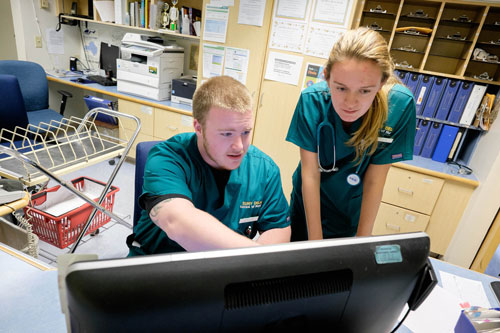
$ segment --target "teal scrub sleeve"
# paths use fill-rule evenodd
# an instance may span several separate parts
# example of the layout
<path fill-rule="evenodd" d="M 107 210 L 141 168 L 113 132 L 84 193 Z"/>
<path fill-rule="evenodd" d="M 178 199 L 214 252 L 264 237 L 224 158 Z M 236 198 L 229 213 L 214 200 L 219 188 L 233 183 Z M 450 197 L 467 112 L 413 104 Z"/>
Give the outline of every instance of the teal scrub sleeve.
<path fill-rule="evenodd" d="M 370 163 L 375 164 L 391 164 L 399 161 L 410 160 L 413 158 L 413 151 L 416 126 L 416 111 L 415 102 L 413 97 L 407 88 L 397 85 L 390 91 L 389 98 L 389 112 L 386 126 L 392 129 L 392 133 L 388 135 L 384 128 L 380 135 L 382 137 L 388 137 L 393 139 L 392 143 L 379 143 L 379 147 L 370 159 Z"/>
<path fill-rule="evenodd" d="M 324 104 L 310 93 L 303 93 L 300 97 L 294 112 L 287 135 L 286 140 L 293 143 L 299 147 L 308 151 L 313 152 L 317 152 L 317 130 L 318 126 L 321 121 L 321 114 Z"/>
<path fill-rule="evenodd" d="M 289 208 L 288 203 L 283 193 L 279 168 L 273 163 L 275 167 L 268 171 L 266 186 L 264 192 L 263 206 L 258 221 L 258 225 L 257 227 L 259 231 L 264 231 L 275 228 L 284 228 L 290 225 L 289 214 Z"/>
<path fill-rule="evenodd" d="M 172 194 L 184 196 L 192 200 L 192 193 L 187 184 L 187 175 L 185 170 L 190 170 L 187 162 L 175 151 L 165 143 L 161 143 L 152 148 L 148 156 L 145 167 L 143 188 L 143 192 L 141 198 L 146 195 L 151 196 L 158 196 Z"/>

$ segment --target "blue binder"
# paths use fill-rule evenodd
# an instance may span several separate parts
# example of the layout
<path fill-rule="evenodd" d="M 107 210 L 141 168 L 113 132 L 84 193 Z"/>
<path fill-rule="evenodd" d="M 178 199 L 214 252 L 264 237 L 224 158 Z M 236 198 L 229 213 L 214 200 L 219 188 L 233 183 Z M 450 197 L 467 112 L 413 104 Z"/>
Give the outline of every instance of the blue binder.
<path fill-rule="evenodd" d="M 434 152 L 432 156 L 432 160 L 444 163 L 447 159 L 458 132 L 458 127 L 448 125 L 444 125 L 435 148 Z"/>
<path fill-rule="evenodd" d="M 447 118 L 448 121 L 457 123 L 459 122 L 463 112 L 466 105 L 472 89 L 475 83 L 470 82 L 462 81 L 459 87 L 454 101 Z"/>
<path fill-rule="evenodd" d="M 442 123 L 433 122 L 430 128 L 422 148 L 421 157 L 431 158 L 434 152 L 439 136 L 440 136 L 443 125 Z"/>
<path fill-rule="evenodd" d="M 450 79 L 447 84 L 446 88 L 442 96 L 437 110 L 435 114 L 434 118 L 442 120 L 446 120 L 452 105 L 461 82 L 460 80 L 454 80 Z"/>
<path fill-rule="evenodd" d="M 113 110 L 113 106 L 112 101 L 104 99 L 99 98 L 94 96 L 84 96 L 84 100 L 89 110 L 100 107 L 109 109 Z M 113 125 L 117 125 L 119 120 L 115 117 L 101 113 L 97 113 L 95 120 L 96 120 L 109 124 Z"/>
<path fill-rule="evenodd" d="M 420 155 L 422 150 L 423 144 L 424 142 L 430 127 L 431 123 L 430 121 L 423 119 L 419 120 L 418 120 L 415 137 L 413 154 L 416 155 Z"/>
<path fill-rule="evenodd" d="M 398 70 L 395 70 L 395 75 L 400 79 L 402 83 L 406 85 L 408 80 L 409 74 L 409 72 L 402 71 Z"/>
<path fill-rule="evenodd" d="M 421 115 L 428 96 L 429 96 L 429 92 L 431 91 L 435 78 L 434 76 L 428 75 L 423 75 L 420 81 L 420 83 L 417 89 L 417 93 L 415 94 L 416 106 L 416 113 L 417 115 Z"/>
<path fill-rule="evenodd" d="M 448 83 L 448 78 L 436 77 L 431 90 L 427 98 L 422 114 L 425 117 L 433 118 L 436 113 L 438 107 L 441 100 L 446 87 Z"/>
<path fill-rule="evenodd" d="M 416 92 L 421 79 L 422 75 L 417 73 L 408 73 L 408 77 L 406 85 L 408 88 L 412 93 L 415 97 L 415 92 Z"/>

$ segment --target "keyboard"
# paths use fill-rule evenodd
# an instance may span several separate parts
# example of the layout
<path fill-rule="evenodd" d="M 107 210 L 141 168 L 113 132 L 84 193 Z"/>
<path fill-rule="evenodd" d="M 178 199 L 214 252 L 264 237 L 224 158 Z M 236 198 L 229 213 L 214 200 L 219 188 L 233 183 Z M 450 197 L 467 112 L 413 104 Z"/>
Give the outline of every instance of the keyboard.
<path fill-rule="evenodd" d="M 97 75 L 87 75 L 87 79 L 104 86 L 114 86 L 116 85 L 116 81 L 114 81 L 105 77 Z"/>

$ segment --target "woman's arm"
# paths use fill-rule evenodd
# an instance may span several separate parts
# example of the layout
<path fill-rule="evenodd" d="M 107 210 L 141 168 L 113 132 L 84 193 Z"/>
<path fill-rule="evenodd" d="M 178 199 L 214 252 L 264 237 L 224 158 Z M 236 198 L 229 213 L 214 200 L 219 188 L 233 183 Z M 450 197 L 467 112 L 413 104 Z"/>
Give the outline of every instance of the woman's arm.
<path fill-rule="evenodd" d="M 302 170 L 302 190 L 305 213 L 309 240 L 323 239 L 321 220 L 320 197 L 320 185 L 321 175 L 318 169 L 317 154 L 301 148 L 300 150 L 300 154 Z"/>
<path fill-rule="evenodd" d="M 363 180 L 363 191 L 361 209 L 360 217 L 356 236 L 369 236 L 371 235 L 376 216 L 380 205 L 387 174 L 391 164 L 385 164 L 381 165 L 371 164 L 368 167 Z"/>

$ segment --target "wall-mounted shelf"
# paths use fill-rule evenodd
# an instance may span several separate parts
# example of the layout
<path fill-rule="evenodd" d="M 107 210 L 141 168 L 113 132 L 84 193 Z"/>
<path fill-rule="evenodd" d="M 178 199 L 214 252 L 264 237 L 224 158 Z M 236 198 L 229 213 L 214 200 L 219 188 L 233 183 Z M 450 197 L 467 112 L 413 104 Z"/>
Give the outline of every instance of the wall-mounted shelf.
<path fill-rule="evenodd" d="M 177 38 L 193 40 L 199 41 L 201 37 L 177 33 L 173 31 L 164 30 L 162 29 L 156 30 L 126 25 L 121 24 L 117 24 L 110 22 L 106 22 L 85 18 L 77 17 L 69 15 L 61 15 L 61 18 L 68 20 L 73 20 L 94 23 L 104 25 L 129 29 L 163 34 L 171 36 Z"/>

